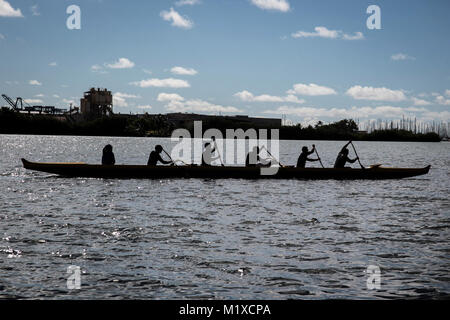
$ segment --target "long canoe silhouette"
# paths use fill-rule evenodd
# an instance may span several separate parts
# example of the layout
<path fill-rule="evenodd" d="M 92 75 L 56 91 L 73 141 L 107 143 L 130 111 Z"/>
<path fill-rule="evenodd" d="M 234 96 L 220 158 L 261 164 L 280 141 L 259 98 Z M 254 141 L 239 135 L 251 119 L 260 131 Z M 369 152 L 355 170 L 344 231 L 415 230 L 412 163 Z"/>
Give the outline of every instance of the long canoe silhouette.
<path fill-rule="evenodd" d="M 308 168 L 280 167 L 275 175 L 261 175 L 260 168 L 256 167 L 222 166 L 200 166 L 196 165 L 168 166 L 126 165 L 108 165 L 77 163 L 46 163 L 32 162 L 22 159 L 24 168 L 32 170 L 55 174 L 67 177 L 119 178 L 125 179 L 130 178 L 156 179 L 165 178 L 199 178 L 222 179 L 227 178 L 250 179 L 398 179 L 423 175 L 428 173 L 431 166 L 427 166 L 423 168 L 388 168 L 377 165 L 367 168 L 345 168 L 341 169 L 329 168 Z"/>

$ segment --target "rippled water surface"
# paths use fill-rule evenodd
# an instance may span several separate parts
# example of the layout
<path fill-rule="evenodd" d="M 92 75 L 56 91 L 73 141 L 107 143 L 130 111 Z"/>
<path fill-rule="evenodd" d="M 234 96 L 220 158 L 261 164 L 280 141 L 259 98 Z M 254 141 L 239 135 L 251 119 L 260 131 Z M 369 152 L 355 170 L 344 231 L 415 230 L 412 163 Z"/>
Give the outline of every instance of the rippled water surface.
<path fill-rule="evenodd" d="M 143 180 L 70 179 L 24 170 L 20 162 L 21 157 L 34 161 L 79 161 L 98 163 L 105 143 L 113 144 L 117 163 L 145 164 L 150 150 L 158 143 L 170 148 L 170 139 L 132 138 L 26 136 L 0 135 L 0 298 L 55 298 L 59 299 L 110 298 L 165 299 L 299 299 L 352 298 L 374 299 L 393 298 L 448 298 L 450 294 L 450 247 L 449 243 L 450 213 L 450 143 L 407 143 L 355 142 L 363 164 L 383 163 L 387 166 L 420 167 L 431 164 L 432 168 L 428 176 L 390 181 L 332 181 L 262 180 L 212 180 L 190 179 Z M 301 146 L 314 143 L 302 141 L 281 141 L 281 163 L 294 164 Z M 326 166 L 330 166 L 343 142 L 317 141 L 316 145 Z M 381 289 L 368 291 L 366 269 L 370 264 L 381 268 Z M 72 265 L 81 267 L 81 290 L 67 289 L 67 268 Z"/>

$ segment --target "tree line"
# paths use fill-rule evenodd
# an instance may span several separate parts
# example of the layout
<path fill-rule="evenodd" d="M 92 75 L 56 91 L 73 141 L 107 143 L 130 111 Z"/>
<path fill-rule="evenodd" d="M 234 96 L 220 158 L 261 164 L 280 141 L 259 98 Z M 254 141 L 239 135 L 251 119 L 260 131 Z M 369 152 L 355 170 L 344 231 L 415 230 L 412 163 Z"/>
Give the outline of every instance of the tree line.
<path fill-rule="evenodd" d="M 0 111 L 0 134 L 7 134 L 67 135 L 100 136 L 163 137 L 170 137 L 174 129 L 183 128 L 193 133 L 193 124 L 191 120 L 176 126 L 163 115 L 115 115 L 87 121 L 72 121 L 68 118 L 45 115 L 27 114 L 18 113 L 3 107 Z M 303 126 L 299 124 L 292 126 L 284 126 L 268 128 L 256 127 L 250 123 L 227 120 L 223 118 L 203 121 L 202 125 L 203 131 L 212 128 L 220 130 L 225 137 L 227 129 L 279 129 L 279 139 L 294 140 L 354 140 L 377 141 L 426 141 L 435 142 L 440 141 L 439 135 L 435 133 L 416 133 L 402 129 L 382 129 L 369 132 L 359 131 L 356 122 L 351 119 L 346 119 L 327 124 L 320 121 L 314 125 Z"/>

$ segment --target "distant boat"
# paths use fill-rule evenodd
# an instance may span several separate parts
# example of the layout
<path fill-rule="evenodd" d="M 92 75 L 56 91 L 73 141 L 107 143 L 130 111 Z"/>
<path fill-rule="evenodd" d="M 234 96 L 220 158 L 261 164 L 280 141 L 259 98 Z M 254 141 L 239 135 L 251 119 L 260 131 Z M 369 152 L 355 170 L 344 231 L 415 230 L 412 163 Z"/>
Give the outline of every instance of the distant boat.
<path fill-rule="evenodd" d="M 220 179 L 230 178 L 243 179 L 355 179 L 398 179 L 417 176 L 427 174 L 431 166 L 420 168 L 386 168 L 378 165 L 368 168 L 345 168 L 341 169 L 327 168 L 308 168 L 280 167 L 275 175 L 261 175 L 260 168 L 256 167 L 220 166 L 201 166 L 195 165 L 173 166 L 122 165 L 113 165 L 109 166 L 103 165 L 80 163 L 42 163 L 32 162 L 22 159 L 24 168 L 32 170 L 55 174 L 67 177 L 117 178 L 120 179 L 150 179 L 173 178 L 197 178 Z"/>

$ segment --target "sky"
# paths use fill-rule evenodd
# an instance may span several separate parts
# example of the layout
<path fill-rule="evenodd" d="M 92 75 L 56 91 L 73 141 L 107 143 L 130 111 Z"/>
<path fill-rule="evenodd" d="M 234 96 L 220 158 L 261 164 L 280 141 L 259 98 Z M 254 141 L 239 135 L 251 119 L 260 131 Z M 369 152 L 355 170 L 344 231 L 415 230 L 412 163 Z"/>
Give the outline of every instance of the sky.
<path fill-rule="evenodd" d="M 426 121 L 450 122 L 450 0 L 406 0 L 386 1 L 345 0 L 128 0 L 0 0 L 0 92 L 14 98 L 20 96 L 33 105 L 52 105 L 68 109 L 70 104 L 78 106 L 83 93 L 93 87 L 106 88 L 114 93 L 114 113 L 158 113 L 179 112 L 285 118 L 295 123 L 329 122 L 346 118 L 364 120 L 377 119 L 397 120 L 404 116 Z M 75 4 L 80 10 L 79 21 L 70 9 Z M 379 16 L 374 10 L 366 11 L 371 4 L 379 7 Z M 76 21 L 80 22 L 78 29 L 72 27 Z M 372 28 L 375 20 L 380 24 Z"/>

